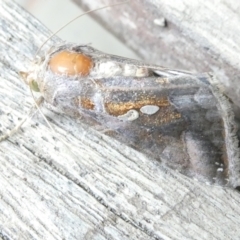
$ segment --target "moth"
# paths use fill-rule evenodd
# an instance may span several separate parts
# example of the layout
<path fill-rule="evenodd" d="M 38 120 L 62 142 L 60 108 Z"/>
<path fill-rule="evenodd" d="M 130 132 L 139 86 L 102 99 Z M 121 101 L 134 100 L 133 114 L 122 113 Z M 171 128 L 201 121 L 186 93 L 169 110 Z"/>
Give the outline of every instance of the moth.
<path fill-rule="evenodd" d="M 229 101 L 215 84 L 214 77 L 209 74 L 195 74 L 167 69 L 159 66 L 145 64 L 139 61 L 112 55 L 101 52 L 88 45 L 64 44 L 52 48 L 50 52 L 38 60 L 28 72 L 23 74 L 26 82 L 32 90 L 40 92 L 47 105 L 65 114 L 81 118 L 84 122 L 129 146 L 134 148 L 159 161 L 164 165 L 180 172 L 185 175 L 205 183 L 238 188 L 239 184 L 239 158 L 238 141 L 236 137 L 236 125 L 234 121 L 234 115 Z"/>

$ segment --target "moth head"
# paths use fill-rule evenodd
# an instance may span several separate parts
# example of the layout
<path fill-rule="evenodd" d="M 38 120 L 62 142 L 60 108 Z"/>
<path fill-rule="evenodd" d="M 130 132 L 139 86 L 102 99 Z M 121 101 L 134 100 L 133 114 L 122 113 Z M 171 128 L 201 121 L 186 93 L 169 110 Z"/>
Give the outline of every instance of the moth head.
<path fill-rule="evenodd" d="M 36 92 L 40 92 L 40 90 L 38 86 L 38 82 L 31 76 L 31 73 L 21 71 L 20 73 L 19 71 L 19 74 L 25 83 L 29 86 L 32 91 Z"/>
<path fill-rule="evenodd" d="M 54 73 L 70 76 L 78 75 L 85 76 L 89 75 L 91 69 L 93 65 L 92 59 L 84 55 L 79 53 L 75 53 L 67 51 L 63 51 L 58 53 L 52 58 L 48 64 L 49 67 L 52 71 Z M 44 45 L 51 39 L 60 31 L 72 22 L 81 17 L 92 12 L 93 12 L 110 7 L 113 7 L 118 5 L 125 4 L 129 0 L 122 2 L 105 6 L 92 10 L 90 10 L 84 13 L 79 15 L 63 26 L 54 33 L 47 39 L 42 44 L 38 49 L 35 55 L 38 62 L 38 54 Z M 33 73 L 35 71 L 29 72 L 25 72 L 21 71 L 23 72 L 18 72 L 24 81 L 33 91 L 40 92 L 39 84 Z M 35 64 L 36 66 L 36 61 Z"/>
<path fill-rule="evenodd" d="M 29 70 L 27 71 L 20 71 L 19 74 L 22 80 L 29 86 L 32 91 L 36 92 L 40 92 L 40 90 L 38 82 L 38 74 L 40 71 L 42 67 L 43 62 L 45 61 L 45 57 L 44 56 L 40 57 L 41 56 L 36 56 L 30 65 Z"/>

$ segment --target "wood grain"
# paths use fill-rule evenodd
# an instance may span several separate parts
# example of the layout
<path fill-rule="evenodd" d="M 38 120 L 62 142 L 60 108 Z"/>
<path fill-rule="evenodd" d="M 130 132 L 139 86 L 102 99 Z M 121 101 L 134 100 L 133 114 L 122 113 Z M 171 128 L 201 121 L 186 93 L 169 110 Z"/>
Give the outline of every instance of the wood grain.
<path fill-rule="evenodd" d="M 240 206 L 239 193 L 235 190 L 204 185 L 187 178 L 180 174 L 165 168 L 155 161 L 98 132 L 94 131 L 81 123 L 80 119 L 74 119 L 51 112 L 44 108 L 44 113 L 55 130 L 51 132 L 41 116 L 37 115 L 31 120 L 15 135 L 0 144 L 0 236 L 4 239 L 236 239 L 240 238 Z M 37 49 L 50 33 L 45 27 L 13 2 L 6 0 L 1 0 L 0 5 L 0 121 L 2 133 L 13 127 L 23 118 L 33 102 L 27 86 L 21 81 L 18 72 L 28 70 Z M 47 43 L 44 50 L 57 43 L 61 39 L 55 38 Z"/>

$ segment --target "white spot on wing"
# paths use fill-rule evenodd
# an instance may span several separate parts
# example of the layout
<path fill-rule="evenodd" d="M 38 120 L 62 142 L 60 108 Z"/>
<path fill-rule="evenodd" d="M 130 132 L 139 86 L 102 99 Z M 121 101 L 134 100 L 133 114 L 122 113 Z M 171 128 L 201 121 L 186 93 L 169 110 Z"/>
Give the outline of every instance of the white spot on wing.
<path fill-rule="evenodd" d="M 107 62 L 102 62 L 97 65 L 95 69 L 95 75 L 99 77 L 99 76 L 102 77 L 109 77 L 119 75 L 122 71 L 121 67 L 119 66 L 120 65 L 113 62 L 109 61 Z"/>
<path fill-rule="evenodd" d="M 122 115 L 118 116 L 118 119 L 125 121 L 132 121 L 136 120 L 139 116 L 139 115 L 138 111 L 134 110 L 129 110 L 128 112 Z"/>
<path fill-rule="evenodd" d="M 147 68 L 137 68 L 136 73 L 136 77 L 140 77 L 149 76 L 149 72 Z"/>
<path fill-rule="evenodd" d="M 152 115 L 156 113 L 159 109 L 159 107 L 154 105 L 146 105 L 142 107 L 141 107 L 140 111 L 145 114 L 150 115 Z"/>
<path fill-rule="evenodd" d="M 136 71 L 136 67 L 132 65 L 127 64 L 125 65 L 124 66 L 124 70 L 123 75 L 126 76 L 135 76 Z"/>

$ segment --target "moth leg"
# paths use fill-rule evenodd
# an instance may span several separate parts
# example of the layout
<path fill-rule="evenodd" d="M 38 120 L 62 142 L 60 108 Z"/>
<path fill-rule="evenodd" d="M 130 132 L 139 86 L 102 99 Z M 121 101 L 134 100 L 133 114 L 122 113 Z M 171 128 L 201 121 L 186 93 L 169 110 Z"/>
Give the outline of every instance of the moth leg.
<path fill-rule="evenodd" d="M 26 117 L 21 120 L 14 128 L 7 133 L 1 136 L 0 137 L 0 142 L 5 140 L 7 139 L 16 133 L 29 118 L 31 119 L 38 111 L 37 106 L 34 104 L 35 105 L 31 107 Z M 44 99 L 43 97 L 39 97 L 36 101 L 36 103 L 38 106 L 42 105 L 43 101 L 44 103 Z"/>

